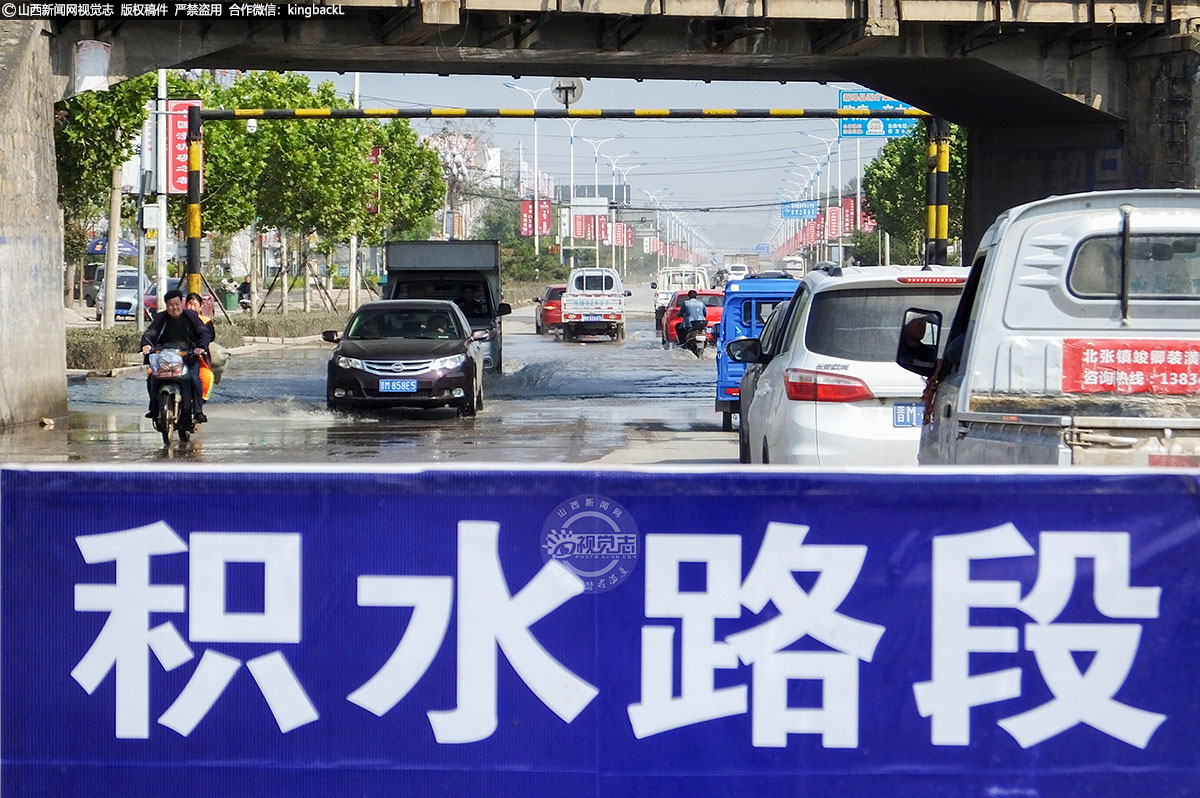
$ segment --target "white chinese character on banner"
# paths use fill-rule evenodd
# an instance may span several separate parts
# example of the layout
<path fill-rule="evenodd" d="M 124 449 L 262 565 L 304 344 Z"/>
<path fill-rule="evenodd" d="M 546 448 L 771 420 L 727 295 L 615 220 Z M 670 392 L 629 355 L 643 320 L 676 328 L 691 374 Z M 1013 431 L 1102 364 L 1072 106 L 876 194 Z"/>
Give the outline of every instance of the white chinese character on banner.
<path fill-rule="evenodd" d="M 131 530 L 80 536 L 75 539 L 87 563 L 116 561 L 117 575 L 115 585 L 76 585 L 76 611 L 110 611 L 108 622 L 71 675 L 91 694 L 110 669 L 116 669 L 117 738 L 148 738 L 149 697 L 148 646 L 166 670 L 172 670 L 195 656 L 170 622 L 148 630 L 150 612 L 185 612 L 184 587 L 149 584 L 149 557 L 189 552 L 189 641 L 194 642 L 245 643 L 298 643 L 300 638 L 300 538 L 296 534 L 192 533 L 187 545 L 163 522 Z M 157 721 L 187 737 L 213 706 L 242 664 L 240 660 L 206 649 L 183 690 Z M 276 650 L 246 663 L 283 733 L 318 719 L 318 715 L 281 652 Z M 232 612 L 226 608 L 226 566 L 230 563 L 262 564 L 264 576 L 263 612 Z"/>
<path fill-rule="evenodd" d="M 647 535 L 646 540 L 646 616 L 681 619 L 680 696 L 673 695 L 674 627 L 644 626 L 642 632 L 642 697 L 627 710 L 637 738 L 712 719 L 746 712 L 746 686 L 715 688 L 715 670 L 736 668 L 738 659 L 753 666 L 752 744 L 756 747 L 785 747 L 788 734 L 820 734 L 824 747 L 856 747 L 858 743 L 858 660 L 871 661 L 884 628 L 845 616 L 837 611 L 856 581 L 868 550 L 860 545 L 804 545 L 809 527 L 771 522 L 745 582 L 740 584 L 741 536 L 726 535 Z M 779 614 L 756 627 L 730 635 L 723 642 L 713 639 L 716 618 L 741 618 L 743 605 L 758 615 L 769 602 Z M 788 683 L 801 680 L 821 682 L 822 700 L 820 708 L 790 708 L 787 701 Z M 679 567 L 687 562 L 704 565 L 705 589 L 701 592 L 680 590 Z M 808 635 L 836 651 L 787 651 L 783 650 Z M 817 573 L 817 579 L 807 592 L 798 585 L 794 572 Z"/>
<path fill-rule="evenodd" d="M 1139 624 L 1091 623 L 1056 623 L 1075 587 L 1078 559 L 1092 560 L 1093 602 L 1100 614 L 1113 619 L 1149 619 L 1158 617 L 1159 587 L 1130 587 L 1130 539 L 1127 532 L 1043 532 L 1039 538 L 1038 578 L 1024 599 L 1019 581 L 971 578 L 972 561 L 1033 556 L 1035 551 L 1011 523 L 987 530 L 936 537 L 933 543 L 933 643 L 931 680 L 913 685 L 919 713 L 932 719 L 931 741 L 936 745 L 970 745 L 970 708 L 1021 696 L 1021 669 L 1017 667 L 971 675 L 969 656 L 980 653 L 1014 654 L 1019 650 L 1017 628 L 970 624 L 971 610 L 981 608 L 1019 609 L 1036 622 L 1024 626 L 1025 649 L 1034 653 L 1040 674 L 1054 697 L 1044 705 L 998 721 L 1023 748 L 1032 746 L 1083 723 L 1126 743 L 1143 749 L 1165 716 L 1129 706 L 1113 698 L 1126 679 L 1135 658 L 1142 628 Z M 1071 654 L 1088 651 L 1095 655 L 1082 671 Z"/>
<path fill-rule="evenodd" d="M 499 525 L 493 522 L 463 521 L 458 524 L 457 641 L 457 708 L 446 711 L 431 711 L 427 714 L 438 743 L 466 743 L 486 739 L 497 729 L 497 651 L 500 647 L 515 671 L 544 704 L 569 724 L 591 701 L 599 691 L 555 660 L 532 635 L 529 628 L 569 599 L 584 592 L 584 583 L 557 560 L 551 560 L 515 595 L 510 594 L 499 559 Z M 427 669 L 439 649 L 449 621 L 453 580 L 447 577 L 362 576 L 359 582 L 359 606 L 413 606 L 414 614 L 394 652 L 374 676 L 348 696 L 348 700 L 381 716 L 402 699 Z"/>

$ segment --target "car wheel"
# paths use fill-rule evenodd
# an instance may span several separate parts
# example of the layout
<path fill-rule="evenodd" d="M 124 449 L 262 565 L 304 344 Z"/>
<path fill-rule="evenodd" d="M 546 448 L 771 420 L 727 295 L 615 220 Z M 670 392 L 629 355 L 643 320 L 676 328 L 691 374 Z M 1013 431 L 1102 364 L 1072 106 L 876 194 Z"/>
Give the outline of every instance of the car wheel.
<path fill-rule="evenodd" d="M 573 336 L 572 331 L 570 327 L 564 327 L 562 333 L 562 338 L 563 342 L 570 342 L 573 340 Z"/>
<path fill-rule="evenodd" d="M 618 326 L 617 332 L 617 336 L 616 340 L 620 342 L 625 340 L 625 328 L 623 324 Z"/>
<path fill-rule="evenodd" d="M 743 418 L 739 425 L 739 463 L 747 464 L 751 462 L 751 457 L 750 444 L 747 427 Z"/>
<path fill-rule="evenodd" d="M 474 417 L 477 412 L 474 399 L 469 399 L 463 404 L 458 407 L 458 412 L 461 417 Z"/>
<path fill-rule="evenodd" d="M 732 417 L 732 411 L 724 411 L 722 415 L 722 431 L 728 432 L 733 430 Z"/>
<path fill-rule="evenodd" d="M 476 391 L 475 404 L 475 410 L 482 410 L 484 405 L 482 386 L 479 386 Z"/>
<path fill-rule="evenodd" d="M 768 446 L 765 437 L 764 439 L 762 449 L 762 464 L 769 464 L 770 462 Z"/>
<path fill-rule="evenodd" d="M 544 329 L 541 324 L 535 322 L 535 334 L 540 336 L 544 334 Z"/>

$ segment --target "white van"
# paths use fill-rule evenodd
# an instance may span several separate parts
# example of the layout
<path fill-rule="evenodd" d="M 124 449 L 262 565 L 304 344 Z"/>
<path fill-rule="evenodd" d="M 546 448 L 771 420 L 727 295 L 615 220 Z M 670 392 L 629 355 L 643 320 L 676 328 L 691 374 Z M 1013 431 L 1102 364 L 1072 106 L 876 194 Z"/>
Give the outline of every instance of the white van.
<path fill-rule="evenodd" d="M 904 329 L 916 334 L 899 342 L 897 363 L 928 378 L 919 461 L 937 464 L 1002 464 L 1200 466 L 1200 190 L 1130 190 L 1059 196 L 1012 208 L 999 216 L 983 237 L 959 306 L 946 329 L 939 314 L 913 308 L 904 315 Z"/>
<path fill-rule="evenodd" d="M 605 335 L 618 342 L 625 339 L 625 298 L 632 293 L 624 289 L 619 273 L 611 268 L 579 268 L 571 271 L 567 281 L 567 287 L 562 297 L 562 328 L 563 340 L 569 342 L 586 335 Z"/>

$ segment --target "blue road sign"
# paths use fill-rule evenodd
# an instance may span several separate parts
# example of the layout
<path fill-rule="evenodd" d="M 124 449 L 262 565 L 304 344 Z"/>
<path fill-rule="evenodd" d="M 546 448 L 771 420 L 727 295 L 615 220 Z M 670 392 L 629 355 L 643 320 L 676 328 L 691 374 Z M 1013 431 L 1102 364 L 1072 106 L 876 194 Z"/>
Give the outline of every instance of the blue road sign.
<path fill-rule="evenodd" d="M 781 218 L 786 219 L 815 219 L 818 215 L 818 201 L 814 200 L 797 201 L 785 202 L 781 204 Z"/>
<path fill-rule="evenodd" d="M 770 245 L 766 243 L 758 243 L 755 248 L 756 253 L 760 255 L 766 255 L 770 253 Z"/>
<path fill-rule="evenodd" d="M 921 121 L 917 118 L 901 119 L 845 118 L 839 120 L 839 134 L 843 137 L 904 137 Z M 839 91 L 839 109 L 893 110 L 914 109 L 911 105 L 894 99 L 878 92 L 868 91 L 843 90 Z"/>

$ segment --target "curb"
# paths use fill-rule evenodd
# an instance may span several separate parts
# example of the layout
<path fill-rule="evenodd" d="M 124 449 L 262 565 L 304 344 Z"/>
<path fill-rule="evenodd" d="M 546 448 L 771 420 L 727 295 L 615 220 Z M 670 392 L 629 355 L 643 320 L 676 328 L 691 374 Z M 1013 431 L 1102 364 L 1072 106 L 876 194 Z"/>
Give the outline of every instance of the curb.
<path fill-rule="evenodd" d="M 324 343 L 320 335 L 314 335 L 295 338 L 282 338 L 245 336 L 243 339 L 245 343 L 241 346 L 227 349 L 231 354 L 246 353 L 292 345 L 303 345 L 315 343 Z M 67 369 L 66 373 L 68 384 L 76 384 L 93 377 L 102 378 L 116 377 L 145 370 L 145 365 L 138 364 L 107 369 L 90 370 L 86 369 Z"/>

